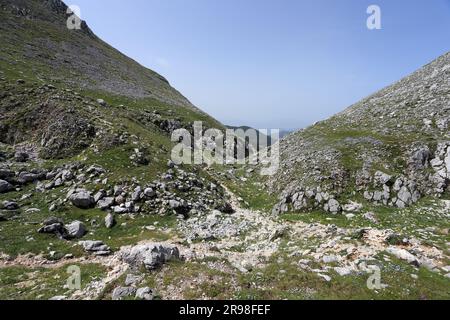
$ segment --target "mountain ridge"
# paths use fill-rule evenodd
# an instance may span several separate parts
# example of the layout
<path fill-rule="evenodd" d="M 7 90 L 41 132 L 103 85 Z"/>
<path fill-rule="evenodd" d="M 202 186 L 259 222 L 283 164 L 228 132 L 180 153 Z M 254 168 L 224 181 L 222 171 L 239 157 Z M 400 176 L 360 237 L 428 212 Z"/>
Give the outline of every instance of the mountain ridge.
<path fill-rule="evenodd" d="M 350 200 L 349 190 L 362 190 L 366 200 L 402 206 L 417 202 L 424 194 L 445 194 L 448 184 L 448 169 L 437 165 L 434 170 L 430 162 L 435 157 L 435 163 L 447 163 L 447 153 L 450 137 L 448 129 L 450 120 L 449 89 L 450 53 L 446 53 L 408 76 L 354 104 L 328 119 L 290 135 L 281 141 L 281 169 L 277 175 L 268 180 L 268 187 L 274 192 L 282 190 L 281 200 L 274 210 L 275 212 L 288 211 L 290 206 L 295 210 L 321 208 L 329 209 L 328 202 L 333 201 L 333 210 L 341 210 L 342 206 L 334 199 L 341 195 L 347 194 L 342 201 Z M 393 196 L 392 186 L 381 185 L 373 186 L 375 173 L 379 175 L 384 174 L 392 179 L 399 178 L 398 184 L 411 184 L 401 190 L 403 201 Z M 301 199 L 292 201 L 301 194 Z M 428 167 L 432 173 L 425 173 Z M 306 192 L 309 196 L 304 198 Z"/>
<path fill-rule="evenodd" d="M 71 15 L 66 13 L 68 8 L 62 0 L 24 1 L 2 0 L 0 4 L 3 22 L 2 43 L 21 43 L 14 40 L 26 35 L 29 39 L 24 47 L 17 47 L 13 49 L 28 59 L 34 59 L 34 65 L 40 64 L 45 67 L 51 61 L 54 80 L 79 88 L 94 88 L 115 94 L 120 94 L 134 98 L 153 98 L 166 103 L 187 107 L 199 112 L 204 112 L 197 108 L 175 89 L 171 87 L 167 79 L 155 72 L 142 66 L 137 62 L 112 47 L 97 37 L 83 20 L 80 30 L 68 30 L 66 24 L 67 19 Z M 0 58 L 6 61 L 9 48 L 5 48 Z M 34 31 L 27 27 L 28 23 L 33 23 Z M 113 66 L 112 61 L 118 62 Z M 19 68 L 16 63 L 15 68 Z"/>

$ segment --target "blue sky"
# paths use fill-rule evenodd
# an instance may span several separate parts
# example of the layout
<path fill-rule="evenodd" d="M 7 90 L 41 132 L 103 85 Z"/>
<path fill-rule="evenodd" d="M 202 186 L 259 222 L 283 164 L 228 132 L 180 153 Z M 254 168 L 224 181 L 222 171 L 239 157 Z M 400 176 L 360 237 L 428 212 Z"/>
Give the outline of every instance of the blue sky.
<path fill-rule="evenodd" d="M 163 75 L 181 92 L 196 105 L 224 123 L 236 125 L 248 125 L 258 128 L 300 128 L 331 116 L 370 94 L 402 78 L 450 49 L 450 0 L 303 0 L 110 0 L 106 1 L 74 0 L 65 3 L 80 6 L 82 16 L 98 36 L 132 58 Z M 381 8 L 382 30 L 367 30 L 367 6 L 375 4 Z"/>

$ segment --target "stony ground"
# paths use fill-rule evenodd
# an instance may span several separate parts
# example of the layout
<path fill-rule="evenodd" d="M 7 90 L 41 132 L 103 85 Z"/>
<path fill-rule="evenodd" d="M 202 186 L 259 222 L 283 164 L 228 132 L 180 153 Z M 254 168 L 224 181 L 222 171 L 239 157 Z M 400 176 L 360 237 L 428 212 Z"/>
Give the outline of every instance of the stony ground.
<path fill-rule="evenodd" d="M 234 214 L 226 214 L 216 211 L 186 220 L 181 219 L 166 233 L 174 235 L 164 241 L 159 241 L 162 248 L 177 248 L 179 253 L 161 260 L 155 269 L 146 268 L 145 259 L 134 256 L 132 260 L 123 259 L 134 249 L 141 254 L 144 248 L 153 248 L 157 241 L 149 239 L 124 247 L 109 256 L 98 256 L 88 255 L 77 258 L 68 258 L 57 261 L 51 261 L 39 255 L 21 255 L 12 260 L 4 256 L 0 262 L 0 275 L 19 267 L 30 271 L 25 279 L 17 278 L 13 284 L 16 290 L 44 291 L 39 286 L 39 274 L 49 273 L 63 285 L 69 275 L 63 271 L 70 265 L 78 265 L 82 269 L 94 268 L 101 271 L 92 279 L 84 282 L 82 290 L 72 290 L 54 287 L 58 294 L 46 298 L 69 299 L 134 299 L 137 289 L 145 289 L 152 294 L 146 298 L 176 299 L 195 298 L 199 299 L 234 298 L 296 298 L 301 299 L 324 298 L 383 298 L 390 297 L 415 298 L 449 298 L 450 271 L 448 251 L 448 229 L 430 228 L 419 231 L 417 237 L 406 234 L 399 235 L 392 230 L 373 227 L 339 227 L 333 223 L 334 219 L 346 219 L 330 217 L 328 222 L 309 222 L 292 220 L 275 217 L 268 213 L 241 208 L 238 201 L 233 197 Z M 450 200 L 439 200 L 426 212 L 448 220 Z M 377 268 L 381 271 L 381 286 L 372 290 L 367 287 L 367 281 Z M 12 283 L 5 283 L 6 278 L 2 276 L 1 288 L 4 294 L 11 289 Z"/>

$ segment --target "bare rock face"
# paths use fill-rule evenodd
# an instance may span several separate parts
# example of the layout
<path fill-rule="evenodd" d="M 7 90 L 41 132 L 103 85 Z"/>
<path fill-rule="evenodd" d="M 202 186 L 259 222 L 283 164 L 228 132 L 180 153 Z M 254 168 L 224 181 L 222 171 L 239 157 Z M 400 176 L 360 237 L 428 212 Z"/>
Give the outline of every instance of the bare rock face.
<path fill-rule="evenodd" d="M 95 136 L 96 130 L 88 121 L 79 115 L 70 113 L 62 112 L 51 119 L 51 120 L 42 136 L 41 143 L 41 149 L 40 156 L 46 159 L 64 158 L 78 153 L 88 147 Z"/>
<path fill-rule="evenodd" d="M 120 254 L 122 260 L 128 263 L 131 267 L 136 268 L 143 266 L 150 271 L 154 270 L 160 267 L 167 262 L 173 260 L 180 260 L 180 253 L 177 247 L 163 244 L 146 244 L 144 245 L 139 245 L 129 248 L 125 248 Z"/>

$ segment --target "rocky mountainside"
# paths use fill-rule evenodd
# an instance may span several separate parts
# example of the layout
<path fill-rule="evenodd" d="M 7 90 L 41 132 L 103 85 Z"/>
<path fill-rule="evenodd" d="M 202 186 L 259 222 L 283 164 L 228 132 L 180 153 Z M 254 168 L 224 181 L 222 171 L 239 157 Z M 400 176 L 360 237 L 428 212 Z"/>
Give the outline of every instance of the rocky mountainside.
<path fill-rule="evenodd" d="M 199 111 L 190 102 L 171 86 L 165 78 L 149 69 L 144 68 L 136 62 L 122 54 L 98 38 L 89 28 L 84 21 L 81 25 L 81 30 L 68 30 L 67 25 L 67 20 L 71 14 L 67 13 L 67 6 L 60 0 L 31 1 L 27 0 L 1 0 L 0 5 L 0 13 L 2 21 L 0 26 L 2 47 L 0 51 L 1 67 L 16 73 L 20 71 L 42 81 L 65 84 L 73 88 L 100 90 L 133 98 L 153 98 L 168 104 L 187 107 Z"/>
<path fill-rule="evenodd" d="M 172 148 L 171 133 L 178 128 L 191 128 L 193 121 L 203 121 L 204 127 L 224 128 L 221 124 L 194 106 L 158 74 L 143 67 L 97 38 L 83 21 L 81 30 L 69 30 L 66 25 L 67 6 L 60 0 L 37 0 L 19 1 L 1 0 L 0 5 L 0 146 L 0 251 L 3 257 L 15 257 L 25 254 L 43 254 L 54 237 L 61 240 L 56 246 L 69 255 L 76 255 L 70 241 L 83 238 L 91 244 L 86 251 L 108 254 L 111 248 L 106 245 L 94 246 L 100 242 L 113 238 L 118 245 L 133 244 L 141 235 L 146 225 L 160 220 L 169 223 L 215 209 L 230 212 L 223 189 L 201 166 L 177 167 L 170 161 Z M 131 224 L 127 231 L 114 228 L 119 222 L 124 225 Z"/>
<path fill-rule="evenodd" d="M 440 197 L 449 193 L 450 167 L 450 53 L 447 53 L 409 76 L 361 101 L 333 117 L 290 135 L 281 141 L 281 170 L 266 183 L 272 192 L 281 194 L 279 202 L 274 209 L 274 213 L 293 211 L 323 210 L 335 213 L 341 212 L 345 204 L 350 200 L 359 200 L 403 208 L 416 202 L 424 196 L 433 196 Z"/>

